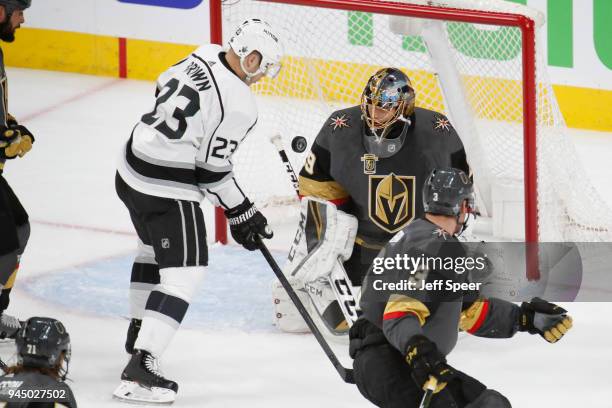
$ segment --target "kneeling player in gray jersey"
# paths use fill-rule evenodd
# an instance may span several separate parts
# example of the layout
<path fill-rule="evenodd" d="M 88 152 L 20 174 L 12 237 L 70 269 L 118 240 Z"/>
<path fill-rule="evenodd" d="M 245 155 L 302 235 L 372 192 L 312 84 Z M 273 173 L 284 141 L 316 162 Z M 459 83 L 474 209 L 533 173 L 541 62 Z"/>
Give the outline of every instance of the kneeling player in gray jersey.
<path fill-rule="evenodd" d="M 473 209 L 473 186 L 464 172 L 453 168 L 435 169 L 425 183 L 423 190 L 424 217 L 416 220 L 397 234 L 378 255 L 378 259 L 391 261 L 374 263 L 384 266 L 384 271 L 371 266 L 363 283 L 360 303 L 363 313 L 350 330 L 350 353 L 354 361 L 354 376 L 360 392 L 376 406 L 390 408 L 418 408 L 424 394 L 422 390 L 432 377 L 438 381 L 429 408 L 507 408 L 512 406 L 504 396 L 447 364 L 446 357 L 455 347 L 458 336 L 458 328 L 476 336 L 494 338 L 510 338 L 518 331 L 539 334 L 551 343 L 557 342 L 571 327 L 573 322 L 564 309 L 538 298 L 520 305 L 494 298 L 470 297 L 468 292 L 443 290 L 435 281 L 467 284 L 468 278 L 466 273 L 435 267 L 409 271 L 396 265 L 393 261 L 402 257 L 456 259 L 467 255 L 465 247 L 457 238 L 464 228 L 469 214 Z M 383 291 L 381 281 L 387 284 Z M 389 283 L 398 283 L 395 288 Z"/>
<path fill-rule="evenodd" d="M 28 319 L 18 333 L 16 340 L 18 359 L 18 364 L 11 367 L 3 368 L 6 374 L 0 377 L 0 407 L 13 408 L 76 408 L 77 404 L 70 387 L 65 383 L 71 354 L 70 337 L 62 323 L 52 318 L 38 317 Z"/>

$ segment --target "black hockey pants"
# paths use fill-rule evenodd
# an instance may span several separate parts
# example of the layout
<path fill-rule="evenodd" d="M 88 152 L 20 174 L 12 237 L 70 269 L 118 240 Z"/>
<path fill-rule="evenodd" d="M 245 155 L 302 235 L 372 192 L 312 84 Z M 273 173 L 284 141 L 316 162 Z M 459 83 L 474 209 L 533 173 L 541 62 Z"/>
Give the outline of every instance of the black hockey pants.
<path fill-rule="evenodd" d="M 405 357 L 388 342 L 380 329 L 362 317 L 353 326 L 350 331 L 350 353 L 354 361 L 353 365 L 355 382 L 361 394 L 375 405 L 382 408 L 418 408 L 423 395 L 423 391 L 414 382 L 410 374 L 410 368 L 406 362 Z M 468 375 L 456 370 L 457 377 L 452 381 L 441 391 L 433 396 L 430 408 L 498 408 L 511 407 L 505 398 L 493 390 L 487 390 L 483 384 Z M 490 401 L 493 397 L 493 404 L 487 403 L 483 406 L 480 401 Z"/>

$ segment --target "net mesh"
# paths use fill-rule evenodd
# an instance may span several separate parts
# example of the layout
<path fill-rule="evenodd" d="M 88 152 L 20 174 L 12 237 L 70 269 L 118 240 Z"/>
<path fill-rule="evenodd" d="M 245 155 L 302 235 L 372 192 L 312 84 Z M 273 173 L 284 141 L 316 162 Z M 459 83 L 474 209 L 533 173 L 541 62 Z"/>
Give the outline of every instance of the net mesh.
<path fill-rule="evenodd" d="M 408 74 L 416 90 L 418 106 L 449 114 L 440 84 L 423 38 L 417 35 L 395 34 L 390 28 L 392 16 L 380 14 L 328 9 L 247 0 L 223 2 L 223 41 L 227 43 L 237 25 L 249 18 L 260 18 L 270 23 L 282 40 L 286 52 L 281 73 L 274 81 L 264 79 L 252 87 L 257 97 L 260 118 L 257 131 L 242 144 L 234 159 L 237 177 L 245 191 L 259 206 L 292 204 L 298 201 L 273 145 L 266 138 L 280 133 L 290 160 L 297 172 L 301 168 L 307 151 L 301 154 L 291 151 L 291 141 L 296 136 L 305 136 L 310 145 L 333 111 L 339 108 L 358 104 L 365 83 L 376 70 L 385 66 L 398 67 Z M 487 175 L 476 181 L 487 195 L 497 186 L 510 185 L 520 189 L 516 199 L 521 201 L 524 182 L 522 40 L 520 28 L 445 21 L 444 30 L 450 54 L 446 62 L 456 68 L 476 131 L 471 144 L 477 146 L 476 155 L 468 149 L 468 160 L 476 175 Z M 612 220 L 609 210 L 587 178 L 568 135 L 547 74 L 542 52 L 537 51 L 537 147 L 539 240 L 544 241 L 589 241 L 612 240 Z M 541 23 L 541 15 L 528 8 L 498 0 L 480 0 L 469 4 L 483 10 L 521 12 Z M 494 213 L 490 197 L 482 197 L 492 218 L 500 215 Z M 417 29 L 424 19 L 412 19 L 410 27 Z M 404 0 L 400 3 L 424 3 Z M 455 6 L 468 2 L 457 0 Z M 521 224 L 523 219 L 511 221 Z"/>

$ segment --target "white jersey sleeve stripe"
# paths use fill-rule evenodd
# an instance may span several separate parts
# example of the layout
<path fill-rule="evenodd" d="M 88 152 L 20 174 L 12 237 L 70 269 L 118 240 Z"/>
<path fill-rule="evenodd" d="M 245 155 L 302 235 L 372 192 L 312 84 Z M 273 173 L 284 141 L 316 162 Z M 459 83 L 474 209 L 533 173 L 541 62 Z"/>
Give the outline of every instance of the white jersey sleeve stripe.
<path fill-rule="evenodd" d="M 227 165 L 223 166 L 219 166 L 213 165 L 212 164 L 199 161 L 196 161 L 196 167 L 199 168 L 210 171 L 215 172 L 227 172 L 232 171 L 233 167 L 231 163 Z"/>
<path fill-rule="evenodd" d="M 158 196 L 170 198 L 181 197 L 181 199 L 190 200 L 199 200 L 200 190 L 198 186 L 194 185 L 149 177 L 144 176 L 132 168 L 124 157 L 123 160 L 119 162 L 118 171 L 124 180 L 129 180 L 131 186 L 138 191 L 146 191 L 150 188 L 156 186 L 162 190 L 167 191 L 167 195 L 158 194 Z"/>
<path fill-rule="evenodd" d="M 147 163 L 159 166 L 175 168 L 183 169 L 187 169 L 194 170 L 195 167 L 193 163 L 188 163 L 172 161 L 163 160 L 154 158 L 147 155 L 140 151 L 132 145 L 132 151 L 135 157 Z"/>
<path fill-rule="evenodd" d="M 229 172 L 225 173 L 221 173 L 223 174 L 215 173 L 215 176 L 219 177 L 221 177 L 216 180 L 212 179 L 214 180 L 208 179 L 211 181 L 203 182 L 200 179 L 198 185 L 201 189 L 213 189 L 227 182 L 229 181 L 227 180 L 233 179 L 234 175 L 233 172 Z"/>

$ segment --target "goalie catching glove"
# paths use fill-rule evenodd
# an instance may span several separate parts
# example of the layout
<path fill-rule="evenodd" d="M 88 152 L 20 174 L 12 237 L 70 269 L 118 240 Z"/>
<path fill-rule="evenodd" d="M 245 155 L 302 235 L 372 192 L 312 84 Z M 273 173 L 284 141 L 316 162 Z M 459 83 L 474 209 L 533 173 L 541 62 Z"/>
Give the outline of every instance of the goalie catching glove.
<path fill-rule="evenodd" d="M 526 331 L 532 334 L 538 334 L 551 343 L 555 343 L 563 337 L 572 326 L 572 320 L 565 309 L 536 297 L 530 302 L 523 302 L 520 308 L 519 325 L 519 331 Z"/>
<path fill-rule="evenodd" d="M 240 244 L 246 249 L 250 251 L 258 249 L 256 237 L 260 236 L 268 239 L 272 238 L 273 234 L 268 224 L 266 219 L 248 199 L 245 199 L 242 204 L 225 211 L 230 227 L 231 234 L 235 241 Z"/>

